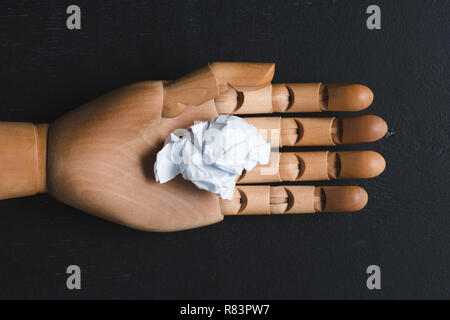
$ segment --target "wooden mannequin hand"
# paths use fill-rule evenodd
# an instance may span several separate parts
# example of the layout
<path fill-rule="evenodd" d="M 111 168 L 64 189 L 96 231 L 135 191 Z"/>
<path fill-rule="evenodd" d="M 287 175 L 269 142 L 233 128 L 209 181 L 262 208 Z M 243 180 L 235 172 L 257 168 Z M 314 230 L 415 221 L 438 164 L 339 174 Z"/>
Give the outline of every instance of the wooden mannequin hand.
<path fill-rule="evenodd" d="M 267 185 L 249 186 L 237 186 L 233 200 L 220 200 L 214 194 L 197 189 L 193 184 L 179 176 L 164 184 L 156 183 L 153 171 L 156 154 L 162 147 L 165 139 L 174 129 L 188 127 L 195 121 L 204 121 L 221 114 L 262 114 L 290 112 L 355 111 L 368 107 L 374 97 L 368 88 L 358 85 L 288 84 L 270 85 L 274 71 L 274 64 L 231 63 L 214 63 L 173 82 L 151 81 L 134 84 L 114 91 L 70 112 L 50 125 L 48 135 L 46 182 L 48 192 L 64 203 L 109 220 L 134 228 L 152 231 L 174 231 L 208 225 L 222 220 L 224 215 L 253 214 L 298 213 L 328 211 L 357 211 L 367 203 L 367 193 L 360 187 L 269 186 L 268 182 L 326 180 L 333 178 L 368 178 L 381 174 L 385 165 L 383 157 L 374 152 L 273 152 L 269 166 L 259 166 L 238 178 L 238 184 L 268 183 Z M 330 118 L 288 118 L 270 115 L 245 119 L 260 129 L 267 130 L 272 146 L 332 145 L 375 141 L 385 135 L 387 127 L 384 121 L 374 115 L 340 119 Z"/>

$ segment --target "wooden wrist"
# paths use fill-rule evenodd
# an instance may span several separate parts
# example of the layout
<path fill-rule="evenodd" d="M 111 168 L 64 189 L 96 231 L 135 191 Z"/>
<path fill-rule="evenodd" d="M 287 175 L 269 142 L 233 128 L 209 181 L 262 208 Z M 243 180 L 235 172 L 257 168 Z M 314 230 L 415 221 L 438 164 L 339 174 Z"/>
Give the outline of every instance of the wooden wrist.
<path fill-rule="evenodd" d="M 15 122 L 0 122 L 0 199 L 28 196 L 47 191 L 46 180 L 47 139 L 48 129 L 48 124 L 38 124 Z"/>

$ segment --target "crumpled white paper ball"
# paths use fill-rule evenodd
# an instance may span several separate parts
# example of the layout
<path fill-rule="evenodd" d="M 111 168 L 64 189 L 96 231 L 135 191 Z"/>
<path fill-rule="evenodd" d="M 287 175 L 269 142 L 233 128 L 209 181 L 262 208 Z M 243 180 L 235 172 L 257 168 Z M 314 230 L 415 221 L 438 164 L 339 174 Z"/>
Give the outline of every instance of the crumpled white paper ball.
<path fill-rule="evenodd" d="M 243 170 L 250 171 L 258 164 L 268 164 L 270 156 L 270 143 L 260 135 L 257 128 L 238 117 L 230 115 L 222 115 L 208 121 L 198 122 L 186 129 L 177 129 L 167 138 L 163 149 L 158 152 L 154 167 L 155 179 L 161 183 L 165 183 L 181 173 L 184 179 L 192 181 L 198 188 L 207 190 L 216 194 L 225 199 L 232 199 L 234 191 L 236 178 Z"/>

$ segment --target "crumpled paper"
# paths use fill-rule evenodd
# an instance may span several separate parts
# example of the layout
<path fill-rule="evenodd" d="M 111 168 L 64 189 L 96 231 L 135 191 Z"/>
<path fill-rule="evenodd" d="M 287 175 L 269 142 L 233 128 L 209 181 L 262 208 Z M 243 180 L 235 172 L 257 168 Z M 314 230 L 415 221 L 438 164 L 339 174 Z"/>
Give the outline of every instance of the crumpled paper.
<path fill-rule="evenodd" d="M 225 199 L 233 199 L 236 177 L 242 174 L 242 170 L 250 171 L 258 164 L 268 164 L 270 156 L 270 143 L 260 135 L 257 128 L 238 117 L 229 115 L 222 115 L 208 121 L 198 122 L 186 129 L 178 129 L 172 132 L 165 142 L 164 146 L 157 154 L 154 170 L 156 180 L 163 184 L 181 173 L 184 179 L 192 181 L 198 188 L 207 190 L 216 194 Z"/>

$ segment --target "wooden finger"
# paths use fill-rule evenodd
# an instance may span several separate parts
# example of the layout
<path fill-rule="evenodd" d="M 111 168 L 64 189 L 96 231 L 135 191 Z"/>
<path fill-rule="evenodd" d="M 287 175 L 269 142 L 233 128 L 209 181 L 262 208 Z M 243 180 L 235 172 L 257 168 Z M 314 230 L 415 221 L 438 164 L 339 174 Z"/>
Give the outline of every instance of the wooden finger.
<path fill-rule="evenodd" d="M 177 80 L 164 83 L 163 94 L 163 102 L 162 117 L 174 117 L 179 115 L 184 110 L 187 105 L 197 106 L 217 97 L 231 86 L 242 92 L 260 89 L 270 84 L 274 74 L 275 68 L 273 63 L 224 63 L 220 62 L 210 64 L 184 76 Z"/>
<path fill-rule="evenodd" d="M 373 98 L 373 93 L 368 87 L 357 84 L 344 84 L 340 85 L 316 83 L 294 83 L 290 84 L 272 84 L 255 91 L 245 92 L 240 91 L 233 87 L 229 87 L 218 96 L 215 100 L 216 107 L 219 114 L 246 114 L 287 113 L 334 111 L 358 111 L 366 108 L 371 105 Z"/>
<path fill-rule="evenodd" d="M 238 184 L 267 183 L 305 181 L 314 181 L 336 179 L 347 179 L 370 178 L 377 176 L 383 172 L 386 164 L 384 159 L 379 153 L 372 151 L 349 151 L 339 152 L 320 151 L 316 152 L 272 152 L 269 164 L 265 165 L 258 165 L 250 171 L 244 173 L 236 179 Z"/>
<path fill-rule="evenodd" d="M 368 198 L 367 192 L 363 188 L 356 186 L 323 186 L 319 187 L 311 186 L 280 186 L 276 187 L 264 185 L 265 186 L 237 186 L 232 200 L 220 200 L 221 211 L 223 215 L 294 214 L 322 212 L 352 212 L 360 210 L 366 205 Z"/>
<path fill-rule="evenodd" d="M 387 133 L 387 125 L 385 121 L 377 116 L 369 115 L 355 117 L 339 118 L 294 118 L 272 117 L 265 117 L 243 118 L 248 122 L 260 130 L 261 135 L 271 143 L 272 147 L 293 146 L 331 146 L 343 144 L 350 144 L 372 142 L 380 139 Z"/>

